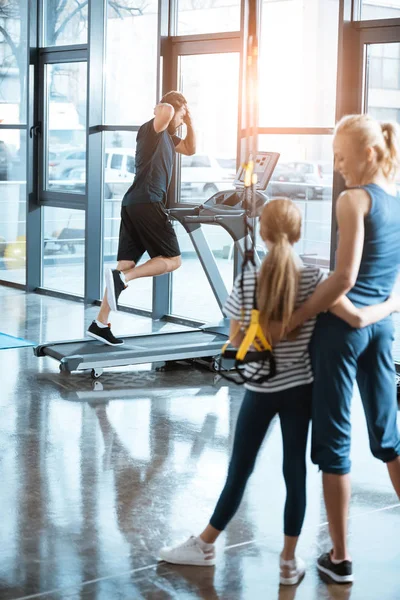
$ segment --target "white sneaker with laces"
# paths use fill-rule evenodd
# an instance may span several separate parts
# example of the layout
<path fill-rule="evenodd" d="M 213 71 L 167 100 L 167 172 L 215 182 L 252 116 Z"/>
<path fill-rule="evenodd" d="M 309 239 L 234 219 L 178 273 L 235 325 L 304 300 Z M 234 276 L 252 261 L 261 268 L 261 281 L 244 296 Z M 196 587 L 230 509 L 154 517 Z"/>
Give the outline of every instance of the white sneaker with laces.
<path fill-rule="evenodd" d="M 296 558 L 292 560 L 286 561 L 280 557 L 280 585 L 295 585 L 299 583 L 303 578 L 305 574 L 305 565 L 304 561 L 300 558 Z"/>
<path fill-rule="evenodd" d="M 216 562 L 215 548 L 214 544 L 207 544 L 195 536 L 191 536 L 187 541 L 175 547 L 166 547 L 161 549 L 159 553 L 159 559 L 174 564 L 201 566 L 214 566 Z"/>

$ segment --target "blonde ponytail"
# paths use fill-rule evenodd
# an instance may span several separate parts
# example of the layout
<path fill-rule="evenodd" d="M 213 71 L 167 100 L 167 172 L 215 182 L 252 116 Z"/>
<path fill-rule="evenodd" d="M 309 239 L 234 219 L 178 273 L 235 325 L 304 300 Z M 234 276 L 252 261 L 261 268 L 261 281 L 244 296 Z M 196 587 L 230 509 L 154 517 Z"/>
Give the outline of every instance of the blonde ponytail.
<path fill-rule="evenodd" d="M 260 222 L 261 234 L 264 240 L 273 244 L 262 264 L 258 277 L 257 298 L 257 303 L 260 314 L 260 323 L 268 339 L 269 337 L 269 325 L 271 321 L 280 321 L 282 325 L 282 332 L 287 328 L 295 308 L 299 279 L 299 272 L 292 246 L 300 238 L 301 228 L 301 214 L 299 209 L 291 200 L 284 198 L 279 198 L 268 203 L 264 208 Z"/>
<path fill-rule="evenodd" d="M 389 178 L 394 178 L 397 172 L 400 168 L 400 127 L 395 123 L 387 122 L 381 124 L 382 133 L 386 143 L 386 152 L 384 153 L 382 170 L 385 176 Z"/>

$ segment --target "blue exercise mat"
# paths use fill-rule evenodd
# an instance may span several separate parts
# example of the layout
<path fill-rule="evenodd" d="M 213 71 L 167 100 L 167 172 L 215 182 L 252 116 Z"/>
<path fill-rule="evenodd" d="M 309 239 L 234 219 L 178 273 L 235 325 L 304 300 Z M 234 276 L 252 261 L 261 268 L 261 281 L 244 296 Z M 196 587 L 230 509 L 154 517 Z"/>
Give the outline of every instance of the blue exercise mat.
<path fill-rule="evenodd" d="M 0 333 L 0 349 L 8 349 L 22 347 L 35 346 L 35 343 L 25 339 L 16 337 L 2 333 Z"/>

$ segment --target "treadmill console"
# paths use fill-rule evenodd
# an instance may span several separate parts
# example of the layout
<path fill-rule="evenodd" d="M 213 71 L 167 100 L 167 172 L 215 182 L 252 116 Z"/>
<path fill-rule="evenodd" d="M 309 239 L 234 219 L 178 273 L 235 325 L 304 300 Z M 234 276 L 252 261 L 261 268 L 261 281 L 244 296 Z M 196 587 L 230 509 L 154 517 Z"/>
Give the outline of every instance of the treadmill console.
<path fill-rule="evenodd" d="M 266 190 L 276 165 L 280 156 L 280 154 L 276 152 L 257 152 L 254 162 L 254 172 L 257 176 L 256 190 L 262 192 Z M 240 189 L 244 187 L 244 180 L 245 172 L 243 167 L 241 166 L 238 171 L 234 183 L 235 187 Z"/>
<path fill-rule="evenodd" d="M 246 205 L 244 187 L 244 170 L 241 166 L 237 173 L 234 184 L 235 190 L 220 191 L 216 193 L 205 202 L 199 209 L 222 213 L 234 210 L 239 211 L 245 210 L 254 214 L 248 216 L 259 216 L 267 199 L 265 191 L 278 161 L 280 154 L 273 152 L 258 152 L 255 160 L 254 171 L 257 175 L 256 196 L 255 207 L 251 208 Z"/>

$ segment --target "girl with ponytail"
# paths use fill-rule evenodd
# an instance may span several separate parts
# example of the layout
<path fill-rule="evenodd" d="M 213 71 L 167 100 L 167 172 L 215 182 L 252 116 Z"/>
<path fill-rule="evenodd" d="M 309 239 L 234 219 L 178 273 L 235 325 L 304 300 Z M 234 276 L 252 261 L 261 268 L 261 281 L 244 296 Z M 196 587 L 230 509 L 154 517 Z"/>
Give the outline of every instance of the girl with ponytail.
<path fill-rule="evenodd" d="M 281 424 L 283 447 L 283 473 L 287 492 L 284 510 L 284 544 L 280 559 L 280 584 L 294 585 L 300 582 L 305 573 L 304 561 L 294 555 L 304 518 L 306 503 L 306 448 L 310 418 L 313 375 L 308 348 L 316 319 L 314 318 L 305 323 L 299 335 L 292 341 L 281 341 L 274 349 L 277 371 L 275 376 L 261 383 L 268 371 L 268 364 L 261 369 L 258 363 L 246 364 L 246 391 L 237 421 L 232 453 L 226 482 L 209 523 L 199 536 L 192 536 L 184 543 L 172 548 L 162 548 L 159 554 L 160 559 L 170 563 L 203 566 L 212 566 L 216 563 L 214 543 L 238 509 L 248 480 L 253 470 L 258 453 L 273 418 L 278 414 Z M 231 318 L 231 343 L 239 345 L 249 324 L 256 289 L 260 321 L 267 339 L 269 335 L 269 325 L 274 321 L 281 321 L 283 329 L 287 327 L 296 308 L 310 297 L 325 276 L 318 267 L 303 265 L 292 248 L 301 236 L 301 212 L 290 199 L 280 198 L 271 201 L 264 207 L 260 221 L 260 233 L 269 251 L 258 274 L 253 268 L 245 271 L 243 281 L 238 277 L 225 307 L 225 314 Z M 395 308 L 395 299 L 375 307 L 358 310 L 344 297 L 332 310 L 355 327 L 368 324 L 389 314 Z"/>

